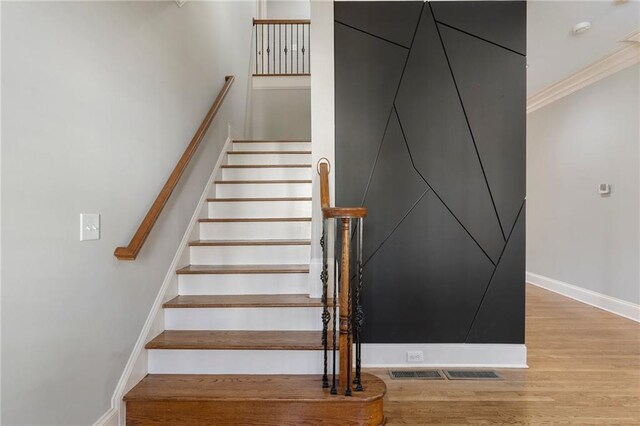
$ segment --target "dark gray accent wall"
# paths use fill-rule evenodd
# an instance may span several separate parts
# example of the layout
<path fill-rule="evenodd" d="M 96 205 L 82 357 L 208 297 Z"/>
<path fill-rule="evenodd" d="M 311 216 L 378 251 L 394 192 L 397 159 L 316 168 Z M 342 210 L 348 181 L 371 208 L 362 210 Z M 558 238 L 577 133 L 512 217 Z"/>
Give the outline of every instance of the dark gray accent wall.
<path fill-rule="evenodd" d="M 524 343 L 525 163 L 526 3 L 506 1 L 488 2 L 390 2 L 335 2 L 336 161 L 336 204 L 342 206 L 366 205 L 371 212 L 365 220 L 364 275 L 365 343 Z"/>

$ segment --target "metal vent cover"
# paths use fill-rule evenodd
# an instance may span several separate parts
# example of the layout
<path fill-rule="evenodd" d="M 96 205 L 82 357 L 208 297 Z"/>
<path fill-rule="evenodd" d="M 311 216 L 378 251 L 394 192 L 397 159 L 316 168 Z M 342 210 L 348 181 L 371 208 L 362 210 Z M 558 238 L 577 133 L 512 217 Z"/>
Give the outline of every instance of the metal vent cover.
<path fill-rule="evenodd" d="M 445 370 L 444 372 L 449 380 L 502 380 L 502 377 L 498 373 L 493 370 Z"/>
<path fill-rule="evenodd" d="M 393 379 L 420 379 L 433 380 L 444 379 L 444 377 L 440 371 L 436 370 L 389 370 L 389 376 Z"/>

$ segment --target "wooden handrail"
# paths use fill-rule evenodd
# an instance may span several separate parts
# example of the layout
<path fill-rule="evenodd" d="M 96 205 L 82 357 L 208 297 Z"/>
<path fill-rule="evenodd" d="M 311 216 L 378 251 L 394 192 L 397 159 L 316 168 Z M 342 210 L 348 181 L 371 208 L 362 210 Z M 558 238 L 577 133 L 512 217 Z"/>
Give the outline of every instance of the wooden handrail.
<path fill-rule="evenodd" d="M 312 22 L 308 19 L 257 19 L 253 18 L 253 25 L 264 24 L 309 24 Z"/>
<path fill-rule="evenodd" d="M 321 206 L 324 218 L 327 219 L 331 218 L 352 219 L 362 218 L 366 217 L 368 211 L 366 207 L 330 207 L 329 173 L 330 169 L 328 160 L 323 158 L 318 163 L 318 172 L 320 176 L 320 184 Z"/>
<path fill-rule="evenodd" d="M 327 252 L 328 242 L 327 225 L 328 219 L 336 219 L 336 224 L 340 223 L 341 246 L 340 257 L 340 283 L 339 288 L 334 287 L 334 299 L 340 307 L 338 323 L 335 308 L 333 313 L 334 323 L 333 334 L 338 333 L 339 361 L 339 373 L 338 384 L 344 391 L 346 395 L 351 395 L 351 390 L 352 379 L 356 390 L 361 392 L 362 388 L 360 380 L 360 355 L 361 341 L 356 309 L 360 308 L 360 292 L 362 284 L 362 246 L 363 220 L 369 210 L 365 207 L 330 207 L 329 175 L 331 163 L 325 158 L 321 158 L 317 165 L 317 170 L 320 176 L 320 199 L 323 216 L 323 231 L 320 245 L 323 251 L 323 270 L 321 276 L 323 284 L 323 314 L 324 365 L 323 386 L 328 388 L 327 361 L 327 335 L 329 315 L 327 311 L 328 303 L 328 273 Z M 352 286 L 350 269 L 351 261 L 350 255 L 351 249 L 351 223 L 354 218 L 358 225 L 356 269 L 356 286 Z M 356 372 L 353 376 L 353 359 L 352 348 L 356 345 Z M 334 370 L 331 394 L 337 394 Z M 335 337 L 333 350 L 335 361 Z"/>
<path fill-rule="evenodd" d="M 117 247 L 114 253 L 115 257 L 120 260 L 135 260 L 174 189 L 177 185 L 188 164 L 193 157 L 218 111 L 235 79 L 234 76 L 226 76 L 224 84 L 201 124 L 161 190 L 133 236 L 128 246 L 124 247 Z"/>

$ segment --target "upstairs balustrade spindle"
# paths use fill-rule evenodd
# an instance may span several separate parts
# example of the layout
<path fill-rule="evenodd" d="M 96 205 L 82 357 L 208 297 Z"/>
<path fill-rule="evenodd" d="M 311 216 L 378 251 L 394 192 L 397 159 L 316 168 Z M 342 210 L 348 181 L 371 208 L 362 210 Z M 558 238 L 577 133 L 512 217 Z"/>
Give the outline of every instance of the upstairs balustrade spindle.
<path fill-rule="evenodd" d="M 367 207 L 330 207 L 329 184 L 330 163 L 325 159 L 321 159 L 318 164 L 318 172 L 320 176 L 321 205 L 323 217 L 323 228 L 320 242 L 323 255 L 323 265 L 321 274 L 323 311 L 322 316 L 324 357 L 323 388 L 329 388 L 328 360 L 329 354 L 329 325 L 333 318 L 331 334 L 333 339 L 331 347 L 332 369 L 331 394 L 338 394 L 339 390 L 347 396 L 352 395 L 352 391 L 362 391 L 361 370 L 361 331 L 364 319 L 364 315 L 361 303 L 361 293 L 363 286 L 362 261 L 363 235 L 363 220 L 367 213 Z M 329 269 L 328 264 L 329 232 L 330 221 L 333 221 L 335 230 L 334 240 L 336 250 L 339 246 L 340 262 L 334 261 L 333 288 L 329 289 Z M 351 231 L 353 224 L 357 227 L 355 275 L 350 272 L 351 250 Z M 332 315 L 329 309 L 329 293 L 330 289 L 332 293 Z M 356 277 L 354 285 L 350 282 L 352 276 Z M 354 349 L 355 351 L 355 372 L 353 368 Z M 339 363 L 336 354 L 339 349 Z M 333 253 L 336 258 L 338 253 Z"/>
<path fill-rule="evenodd" d="M 310 20 L 290 20 L 254 19 L 253 23 L 255 31 L 255 65 L 254 76 L 308 75 L 310 71 Z"/>

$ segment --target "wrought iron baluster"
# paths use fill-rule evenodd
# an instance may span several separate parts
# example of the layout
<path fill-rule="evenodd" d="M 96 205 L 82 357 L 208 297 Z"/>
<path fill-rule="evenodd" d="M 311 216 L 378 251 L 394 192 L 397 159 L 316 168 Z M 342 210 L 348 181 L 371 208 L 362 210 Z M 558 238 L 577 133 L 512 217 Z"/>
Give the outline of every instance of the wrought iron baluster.
<path fill-rule="evenodd" d="M 332 367 L 333 372 L 331 394 L 337 395 L 336 367 L 337 337 L 338 333 L 337 314 L 337 307 L 338 303 L 337 299 L 339 282 L 338 271 L 337 258 L 334 254 L 333 268 L 333 319 L 333 326 L 332 330 L 333 342 L 333 347 L 332 356 L 333 354 Z M 339 227 L 337 226 L 337 222 L 334 222 L 334 252 L 335 254 L 335 245 L 338 240 Z"/>
<path fill-rule="evenodd" d="M 255 36 L 255 74 L 258 74 L 258 28 L 254 26 Z"/>
<path fill-rule="evenodd" d="M 353 305 L 353 292 L 354 286 L 350 284 L 348 289 L 347 314 L 347 360 L 349 360 L 347 364 L 348 368 L 346 372 L 345 396 L 352 396 L 351 383 L 351 370 L 352 348 L 353 320 L 352 303 Z M 347 219 L 343 226 L 349 226 L 351 219 Z M 351 244 L 348 245 L 349 255 L 350 259 L 351 248 Z"/>
<path fill-rule="evenodd" d="M 281 30 L 282 26 L 280 23 L 278 26 L 278 73 L 282 74 L 282 32 Z"/>
<path fill-rule="evenodd" d="M 302 25 L 302 72 L 304 75 L 305 71 L 305 26 L 307 25 Z"/>
<path fill-rule="evenodd" d="M 269 25 L 267 25 L 267 74 L 271 73 L 270 72 L 270 61 L 269 63 L 270 57 L 270 42 Z"/>
<path fill-rule="evenodd" d="M 323 328 L 322 335 L 322 340 L 324 351 L 324 356 L 323 375 L 322 379 L 323 383 L 322 388 L 329 388 L 327 371 L 328 345 L 328 324 L 330 319 L 330 315 L 328 311 L 328 279 L 327 248 L 327 232 L 328 220 L 323 218 L 323 228 L 320 243 L 322 249 L 323 263 L 321 275 L 322 286 L 322 302 L 323 306 L 322 319 Z"/>
<path fill-rule="evenodd" d="M 355 324 L 354 336 L 356 348 L 355 375 L 354 385 L 356 391 L 362 391 L 363 389 L 361 379 L 361 332 L 364 320 L 364 315 L 361 303 L 361 293 L 363 282 L 363 264 L 362 260 L 363 252 L 363 218 L 358 218 L 357 243 L 357 282 L 355 288 L 355 299 L 354 303 L 355 307 L 355 317 L 354 326 Z"/>

